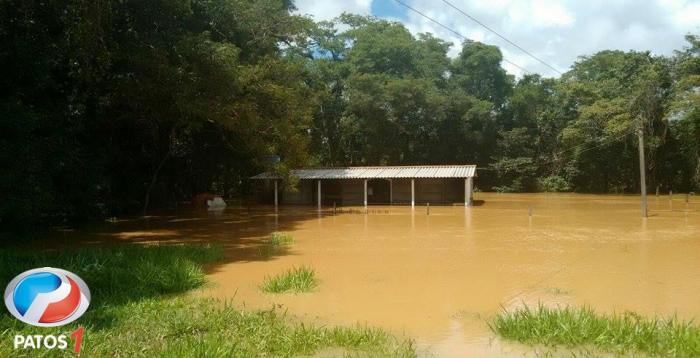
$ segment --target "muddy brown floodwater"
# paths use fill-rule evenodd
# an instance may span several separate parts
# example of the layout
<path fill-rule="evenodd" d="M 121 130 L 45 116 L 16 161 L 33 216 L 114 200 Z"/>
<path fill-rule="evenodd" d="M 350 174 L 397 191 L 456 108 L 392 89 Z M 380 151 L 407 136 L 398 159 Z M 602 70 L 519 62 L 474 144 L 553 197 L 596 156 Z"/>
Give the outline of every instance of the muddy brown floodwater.
<path fill-rule="evenodd" d="M 197 294 L 232 299 L 236 304 L 254 309 L 280 306 L 299 319 L 327 324 L 367 323 L 416 340 L 421 354 L 440 356 L 499 356 L 532 353 L 531 349 L 495 338 L 485 323 L 499 311 L 525 304 L 556 304 L 589 305 L 601 312 L 633 310 L 644 315 L 674 315 L 688 319 L 700 319 L 700 197 L 673 196 L 649 197 L 650 218 L 639 218 L 639 197 L 565 194 L 511 194 L 477 193 L 475 198 L 483 203 L 472 208 L 431 206 L 428 216 L 425 207 L 370 206 L 367 215 L 359 208 L 346 208 L 334 214 L 330 208 L 320 214 L 311 207 L 282 207 L 277 215 L 271 208 L 231 209 L 219 215 L 202 213 L 152 218 L 145 222 L 117 222 L 94 233 L 95 243 L 107 237 L 125 241 L 220 241 L 227 247 L 227 259 L 210 270 L 211 285 Z M 314 268 L 321 283 L 314 293 L 270 295 L 262 293 L 258 287 L 265 277 L 303 264 Z M 264 238 L 276 231 L 292 234 L 296 242 L 287 250 L 267 258 L 260 254 Z"/>

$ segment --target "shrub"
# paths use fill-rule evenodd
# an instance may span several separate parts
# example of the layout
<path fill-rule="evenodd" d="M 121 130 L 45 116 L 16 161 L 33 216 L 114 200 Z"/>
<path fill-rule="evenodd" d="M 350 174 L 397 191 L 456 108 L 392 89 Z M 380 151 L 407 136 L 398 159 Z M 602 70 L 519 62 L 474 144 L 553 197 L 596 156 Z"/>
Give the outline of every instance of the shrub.
<path fill-rule="evenodd" d="M 538 186 L 540 191 L 549 192 L 566 192 L 571 190 L 571 187 L 567 180 L 560 176 L 554 175 L 544 177 L 538 179 Z"/>

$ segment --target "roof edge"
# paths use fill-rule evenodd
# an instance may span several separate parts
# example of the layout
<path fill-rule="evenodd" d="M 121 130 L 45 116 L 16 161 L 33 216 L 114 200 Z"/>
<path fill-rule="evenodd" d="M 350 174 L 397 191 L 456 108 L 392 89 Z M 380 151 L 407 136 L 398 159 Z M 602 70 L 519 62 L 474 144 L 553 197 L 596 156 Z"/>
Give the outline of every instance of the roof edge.
<path fill-rule="evenodd" d="M 476 177 L 476 171 L 477 165 L 471 164 L 462 164 L 458 165 L 417 165 L 395 166 L 375 166 L 353 167 L 323 167 L 299 169 L 292 170 L 292 175 L 296 176 L 300 179 L 378 179 L 425 178 L 465 178 Z M 280 176 L 268 172 L 264 172 L 257 175 L 250 177 L 250 179 L 281 179 Z"/>

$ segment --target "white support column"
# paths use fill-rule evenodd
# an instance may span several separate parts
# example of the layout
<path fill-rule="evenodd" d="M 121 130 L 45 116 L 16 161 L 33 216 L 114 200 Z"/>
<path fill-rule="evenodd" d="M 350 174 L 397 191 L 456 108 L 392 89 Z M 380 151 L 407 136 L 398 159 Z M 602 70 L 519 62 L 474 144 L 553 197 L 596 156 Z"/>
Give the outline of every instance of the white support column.
<path fill-rule="evenodd" d="M 322 205 L 321 190 L 321 180 L 318 180 L 317 183 L 317 205 L 319 210 L 320 210 Z"/>
<path fill-rule="evenodd" d="M 365 179 L 364 182 L 364 194 L 363 198 L 364 207 L 367 207 L 368 202 L 367 197 L 367 179 Z"/>
<path fill-rule="evenodd" d="M 471 206 L 472 204 L 473 181 L 473 180 L 472 176 L 470 177 L 465 179 L 465 206 Z"/>
<path fill-rule="evenodd" d="M 415 205 L 415 179 L 411 179 L 411 206 L 414 207 Z"/>
<path fill-rule="evenodd" d="M 393 180 L 391 179 L 389 179 L 390 189 L 390 205 L 393 205 Z"/>
<path fill-rule="evenodd" d="M 274 203 L 276 209 L 278 206 L 278 182 L 276 179 L 274 182 Z"/>

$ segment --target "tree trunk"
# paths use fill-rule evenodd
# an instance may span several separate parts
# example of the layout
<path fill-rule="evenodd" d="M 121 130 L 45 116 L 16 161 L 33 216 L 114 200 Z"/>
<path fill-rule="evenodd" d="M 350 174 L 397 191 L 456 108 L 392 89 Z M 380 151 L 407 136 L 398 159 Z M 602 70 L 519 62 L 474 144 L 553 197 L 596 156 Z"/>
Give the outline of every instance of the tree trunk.
<path fill-rule="evenodd" d="M 142 214 L 144 217 L 147 213 L 148 208 L 152 191 L 157 181 L 159 173 L 170 156 L 172 152 L 173 148 L 172 143 L 174 138 L 175 128 L 173 128 L 170 134 L 168 144 L 168 150 L 157 166 L 153 174 L 144 199 L 144 204 Z"/>

